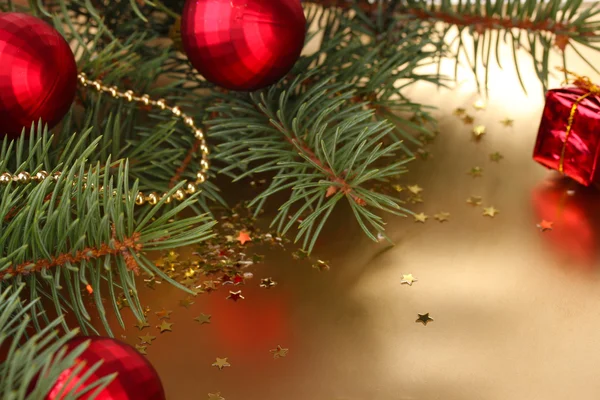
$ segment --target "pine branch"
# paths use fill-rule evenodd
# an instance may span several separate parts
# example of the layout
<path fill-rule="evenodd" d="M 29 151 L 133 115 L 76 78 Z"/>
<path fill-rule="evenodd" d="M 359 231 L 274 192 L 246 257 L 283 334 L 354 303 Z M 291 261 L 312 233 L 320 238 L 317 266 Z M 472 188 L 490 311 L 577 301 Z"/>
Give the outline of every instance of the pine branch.
<path fill-rule="evenodd" d="M 61 374 L 74 366 L 77 358 L 88 347 L 86 342 L 66 354 L 64 346 L 68 341 L 76 335 L 77 331 L 70 331 L 59 338 L 58 329 L 62 322 L 62 318 L 51 321 L 46 327 L 33 335 L 29 335 L 28 331 L 31 326 L 31 313 L 34 313 L 38 300 L 23 304 L 20 300 L 24 285 L 15 288 L 8 286 L 3 288 L 0 292 L 0 348 L 6 350 L 6 358 L 0 362 L 0 398 L 14 400 L 38 400 L 46 397 L 55 384 Z M 70 389 L 61 395 L 61 399 L 70 400 L 101 391 L 114 379 L 114 375 L 101 377 L 93 382 L 86 382 L 82 381 L 74 382 Z M 90 366 L 91 371 L 96 370 L 100 364 Z M 86 388 L 81 387 L 85 384 Z"/>

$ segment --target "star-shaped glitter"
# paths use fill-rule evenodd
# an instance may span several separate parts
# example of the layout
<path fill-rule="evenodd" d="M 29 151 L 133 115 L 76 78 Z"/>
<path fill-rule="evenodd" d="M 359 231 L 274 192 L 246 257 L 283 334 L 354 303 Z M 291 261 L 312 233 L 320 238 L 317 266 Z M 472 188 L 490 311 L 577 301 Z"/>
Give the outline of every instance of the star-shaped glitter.
<path fill-rule="evenodd" d="M 217 367 L 221 370 L 225 367 L 229 367 L 231 366 L 229 362 L 227 357 L 225 358 L 219 358 L 217 357 L 215 362 L 211 365 Z"/>
<path fill-rule="evenodd" d="M 270 278 L 261 279 L 260 287 L 263 288 L 270 288 L 278 284 L 276 283 L 278 282 L 273 281 L 272 278 L 268 277 Z"/>
<path fill-rule="evenodd" d="M 166 321 L 162 321 L 161 325 L 160 325 L 156 327 L 160 329 L 160 333 L 163 333 L 167 331 L 172 331 L 172 327 L 173 323 L 169 323 Z"/>
<path fill-rule="evenodd" d="M 457 116 L 461 116 L 465 114 L 466 112 L 467 111 L 463 108 L 456 108 L 453 113 Z"/>
<path fill-rule="evenodd" d="M 483 216 L 495 217 L 495 215 L 499 213 L 499 210 L 492 206 L 493 207 L 488 207 L 484 208 Z"/>
<path fill-rule="evenodd" d="M 514 120 L 508 118 L 508 117 L 501 121 L 501 123 L 506 127 L 512 127 L 513 125 Z"/>
<path fill-rule="evenodd" d="M 163 310 L 156 312 L 155 311 L 155 315 L 159 317 L 159 319 L 169 319 L 171 315 L 172 311 L 163 309 Z"/>
<path fill-rule="evenodd" d="M 401 281 L 401 284 L 407 284 L 410 286 L 412 286 L 413 282 L 417 282 L 418 281 L 412 274 L 408 274 L 406 275 L 402 275 L 403 277 Z"/>
<path fill-rule="evenodd" d="M 498 162 L 502 160 L 504 158 L 503 155 L 498 152 L 493 152 L 495 153 L 491 153 L 489 157 L 490 157 L 490 160 L 494 162 Z"/>
<path fill-rule="evenodd" d="M 482 175 L 483 169 L 480 167 L 476 166 L 476 167 L 471 168 L 471 170 L 466 173 L 468 174 L 475 178 L 476 177 L 481 177 Z"/>
<path fill-rule="evenodd" d="M 136 344 L 135 347 L 138 352 L 143 355 L 147 355 L 146 348 L 148 347 L 146 346 Z"/>
<path fill-rule="evenodd" d="M 478 125 L 474 127 L 472 133 L 475 140 L 480 140 L 486 132 L 486 129 L 484 125 Z"/>
<path fill-rule="evenodd" d="M 466 115 L 462 117 L 462 120 L 465 125 L 470 125 L 474 123 L 474 119 L 473 117 L 469 115 Z"/>
<path fill-rule="evenodd" d="M 245 299 L 243 295 L 242 297 L 242 291 L 240 290 L 238 291 L 229 291 L 229 296 L 225 299 L 230 299 L 236 302 L 241 299 Z"/>
<path fill-rule="evenodd" d="M 211 315 L 201 314 L 201 315 L 193 319 L 198 322 L 202 325 L 203 324 L 209 324 L 211 321 Z"/>
<path fill-rule="evenodd" d="M 410 185 L 412 186 L 407 186 L 407 189 L 412 193 L 416 195 L 423 191 L 423 187 L 422 189 L 419 185 Z"/>
<path fill-rule="evenodd" d="M 146 322 L 144 322 L 138 321 L 136 325 L 133 326 L 137 327 L 140 331 L 143 330 L 145 328 L 151 326 Z"/>
<path fill-rule="evenodd" d="M 151 334 L 147 334 L 144 336 L 139 336 L 140 341 L 141 339 L 141 344 L 151 344 L 154 339 L 155 341 L 156 337 L 154 336 L 149 335 Z"/>
<path fill-rule="evenodd" d="M 180 299 L 179 305 L 187 309 L 192 305 L 194 304 L 194 301 L 189 297 L 186 298 L 181 300 Z"/>
<path fill-rule="evenodd" d="M 216 392 L 218 393 L 209 393 L 208 395 L 208 399 L 206 400 L 226 400 L 220 394 L 220 392 Z"/>
<path fill-rule="evenodd" d="M 272 353 L 275 359 L 285 357 L 287 354 L 289 350 L 290 349 L 282 348 L 282 346 L 278 345 L 276 349 L 274 349 L 270 350 L 270 353 Z"/>
<path fill-rule="evenodd" d="M 204 281 L 202 285 L 203 289 L 208 292 L 209 292 L 213 291 L 217 289 L 215 281 L 211 281 Z"/>
<path fill-rule="evenodd" d="M 480 196 L 470 196 L 472 197 L 468 198 L 466 202 L 471 205 L 474 206 L 478 206 L 482 204 L 482 197 Z"/>
<path fill-rule="evenodd" d="M 414 216 L 415 222 L 418 222 L 425 223 L 428 218 L 429 217 L 425 214 L 421 212 L 422 213 L 416 214 Z"/>
<path fill-rule="evenodd" d="M 247 232 L 243 231 L 240 231 L 238 237 L 237 236 L 237 241 L 240 242 L 241 245 L 243 245 L 247 242 L 252 240 L 250 236 Z"/>
<path fill-rule="evenodd" d="M 543 220 L 536 226 L 543 232 L 544 232 L 548 230 L 552 230 L 553 228 L 553 222 L 545 220 Z"/>
<path fill-rule="evenodd" d="M 482 110 L 486 109 L 486 103 L 481 99 L 479 99 L 475 101 L 473 105 L 474 108 L 479 111 Z"/>
<path fill-rule="evenodd" d="M 448 219 L 450 215 L 450 213 L 446 212 L 441 212 L 434 215 L 434 218 L 440 222 L 444 222 L 449 220 Z"/>
<path fill-rule="evenodd" d="M 431 317 L 430 319 L 429 313 L 425 313 L 427 314 L 418 314 L 418 319 L 414 322 L 419 322 L 426 326 L 428 323 L 434 321 Z"/>

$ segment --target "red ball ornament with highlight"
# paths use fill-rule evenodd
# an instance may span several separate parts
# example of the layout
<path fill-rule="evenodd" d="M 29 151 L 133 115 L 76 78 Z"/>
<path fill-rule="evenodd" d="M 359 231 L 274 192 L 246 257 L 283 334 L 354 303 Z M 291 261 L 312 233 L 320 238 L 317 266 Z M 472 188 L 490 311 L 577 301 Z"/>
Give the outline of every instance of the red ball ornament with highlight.
<path fill-rule="evenodd" d="M 30 129 L 32 123 L 41 120 L 51 127 L 60 122 L 72 105 L 75 96 L 77 83 L 77 68 L 73 53 L 65 40 L 58 31 L 42 20 L 27 14 L 9 12 L 5 13 L 0 12 L 0 138 L 6 135 L 12 138 L 18 137 L 24 128 Z"/>
<path fill-rule="evenodd" d="M 73 390 L 75 384 L 81 383 L 78 390 L 82 390 L 100 378 L 117 373 L 116 378 L 96 396 L 94 400 L 166 400 L 165 392 L 156 371 L 146 358 L 142 356 L 139 352 L 129 345 L 110 338 L 100 337 L 76 337 L 67 343 L 68 350 L 72 350 L 87 340 L 91 341 L 87 348 L 77 359 L 77 363 L 85 366 L 73 377 L 75 366 L 62 372 L 59 376 L 56 383 L 44 400 L 63 400 L 62 390 Z M 83 382 L 84 375 L 100 360 L 103 364 L 96 370 Z M 78 399 L 87 400 L 95 390 L 91 390 Z"/>
<path fill-rule="evenodd" d="M 303 47 L 306 33 L 306 21 L 300 0 L 187 0 L 182 14 L 181 29 L 183 47 L 191 63 L 208 81 L 228 89 L 248 91 L 260 89 L 275 83 L 289 72 L 299 57 Z"/>

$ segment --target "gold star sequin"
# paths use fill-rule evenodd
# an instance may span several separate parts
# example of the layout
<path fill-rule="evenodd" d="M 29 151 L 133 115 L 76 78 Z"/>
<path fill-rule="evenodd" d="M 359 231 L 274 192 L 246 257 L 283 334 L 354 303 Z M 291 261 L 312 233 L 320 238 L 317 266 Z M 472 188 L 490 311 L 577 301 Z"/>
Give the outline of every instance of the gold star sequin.
<path fill-rule="evenodd" d="M 474 127 L 472 133 L 475 140 L 478 141 L 485 135 L 486 131 L 486 129 L 484 125 L 479 125 Z"/>
<path fill-rule="evenodd" d="M 478 206 L 482 204 L 482 197 L 480 196 L 470 196 L 472 197 L 468 198 L 466 202 L 471 205 L 474 206 Z"/>
<path fill-rule="evenodd" d="M 406 275 L 402 275 L 403 277 L 401 281 L 401 284 L 407 284 L 410 286 L 412 286 L 413 282 L 417 282 L 418 281 L 412 274 L 408 274 Z"/>
<path fill-rule="evenodd" d="M 455 114 L 453 115 L 459 116 L 459 117 L 464 115 L 466 113 L 466 109 L 462 108 L 456 108 L 453 113 Z"/>
<path fill-rule="evenodd" d="M 156 312 L 155 311 L 155 315 L 159 317 L 159 319 L 170 319 L 170 318 L 172 311 L 163 309 L 163 310 Z"/>
<path fill-rule="evenodd" d="M 398 184 L 394 184 L 393 186 L 392 184 L 392 187 L 395 191 L 400 192 L 404 191 L 403 190 L 402 186 Z"/>
<path fill-rule="evenodd" d="M 486 104 L 484 100 L 480 99 L 479 99 L 475 101 L 473 105 L 474 108 L 479 111 L 487 109 L 486 108 Z"/>
<path fill-rule="evenodd" d="M 462 120 L 465 125 L 470 125 L 474 123 L 474 119 L 473 117 L 469 115 L 466 115 L 462 117 Z"/>
<path fill-rule="evenodd" d="M 274 349 L 270 350 L 270 353 L 272 353 L 274 358 L 276 359 L 279 358 L 286 357 L 287 354 L 289 350 L 290 349 L 282 348 L 282 346 L 278 345 L 276 349 Z"/>
<path fill-rule="evenodd" d="M 410 197 L 409 197 L 408 201 L 412 204 L 418 204 L 423 203 L 423 198 L 419 195 L 414 195 Z"/>
<path fill-rule="evenodd" d="M 429 313 L 425 313 L 427 314 L 418 314 L 418 318 L 415 322 L 419 323 L 419 322 L 426 326 L 428 323 L 434 321 L 431 317 L 430 319 Z"/>
<path fill-rule="evenodd" d="M 548 230 L 552 230 L 553 228 L 553 222 L 545 220 L 543 220 L 536 226 L 543 232 L 544 232 Z"/>
<path fill-rule="evenodd" d="M 499 210 L 494 208 L 493 206 L 491 207 L 484 208 L 483 216 L 495 217 L 495 215 L 499 213 Z"/>
<path fill-rule="evenodd" d="M 161 325 L 157 326 L 158 329 L 160 329 L 160 333 L 163 333 L 167 331 L 172 331 L 172 327 L 173 323 L 169 323 L 166 321 L 162 321 Z"/>
<path fill-rule="evenodd" d="M 468 174 L 475 178 L 477 177 L 481 177 L 482 175 L 483 169 L 480 167 L 476 166 L 476 167 L 471 168 L 471 170 L 466 173 Z"/>
<path fill-rule="evenodd" d="M 219 358 L 217 357 L 215 362 L 211 365 L 217 367 L 221 370 L 225 367 L 229 367 L 231 366 L 229 362 L 227 357 L 225 358 Z"/>
<path fill-rule="evenodd" d="M 218 393 L 209 393 L 208 395 L 208 399 L 206 400 L 226 400 L 220 394 L 220 392 L 216 392 Z"/>
<path fill-rule="evenodd" d="M 208 292 L 209 292 L 217 289 L 216 282 L 211 280 L 212 281 L 204 281 L 202 286 L 204 287 L 202 288 Z"/>
<path fill-rule="evenodd" d="M 260 287 L 263 288 L 270 288 L 278 284 L 276 283 L 278 282 L 273 281 L 272 278 L 268 277 L 270 278 L 261 279 Z"/>
<path fill-rule="evenodd" d="M 440 222 L 444 222 L 449 220 L 448 219 L 450 215 L 450 213 L 446 212 L 441 212 L 434 215 L 434 218 Z"/>
<path fill-rule="evenodd" d="M 202 325 L 203 324 L 209 324 L 211 321 L 211 315 L 201 314 L 201 315 L 193 319 L 198 322 Z"/>
<path fill-rule="evenodd" d="M 151 334 L 147 334 L 144 336 L 139 336 L 140 341 L 141 339 L 141 344 L 151 344 L 154 339 L 155 341 L 156 337 L 154 336 L 149 335 Z"/>
<path fill-rule="evenodd" d="M 241 299 L 245 299 L 243 295 L 242 297 L 242 291 L 240 290 L 238 291 L 229 291 L 229 296 L 225 299 L 229 299 L 232 300 L 236 302 Z"/>
<path fill-rule="evenodd" d="M 506 127 L 512 127 L 513 125 L 514 120 L 508 118 L 508 117 L 501 121 L 501 123 Z"/>
<path fill-rule="evenodd" d="M 143 330 L 145 328 L 151 326 L 146 322 L 144 322 L 138 321 L 136 325 L 133 326 L 137 327 L 140 331 Z"/>
<path fill-rule="evenodd" d="M 147 355 L 146 348 L 148 347 L 146 346 L 136 344 L 135 347 L 138 352 L 143 355 Z"/>
<path fill-rule="evenodd" d="M 419 213 L 414 215 L 415 222 L 418 222 L 425 223 L 428 218 L 428 216 L 427 215 L 423 213 Z"/>
<path fill-rule="evenodd" d="M 490 154 L 490 160 L 494 162 L 498 162 L 504 158 L 503 155 L 498 152 L 495 152 Z"/>
<path fill-rule="evenodd" d="M 194 302 L 191 297 L 188 296 L 187 298 L 180 300 L 179 305 L 187 309 L 192 305 L 194 304 Z"/>
<path fill-rule="evenodd" d="M 413 185 L 411 186 L 407 186 L 407 189 L 412 193 L 415 195 L 417 195 L 421 192 L 423 191 L 423 187 L 422 189 L 419 185 Z"/>

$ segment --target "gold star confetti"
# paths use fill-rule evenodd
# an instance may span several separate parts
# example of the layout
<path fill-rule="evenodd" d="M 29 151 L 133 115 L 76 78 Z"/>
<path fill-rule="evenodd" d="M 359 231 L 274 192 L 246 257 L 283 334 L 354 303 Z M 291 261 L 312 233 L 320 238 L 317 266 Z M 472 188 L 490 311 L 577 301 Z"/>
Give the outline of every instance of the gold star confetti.
<path fill-rule="evenodd" d="M 513 125 L 514 120 L 508 118 L 508 117 L 501 121 L 501 123 L 506 127 L 512 127 Z"/>
<path fill-rule="evenodd" d="M 401 281 L 401 284 L 407 284 L 410 286 L 412 286 L 413 282 L 417 282 L 418 280 L 411 274 L 406 274 L 408 275 L 403 275 L 403 277 Z"/>
<path fill-rule="evenodd" d="M 233 235 L 225 235 L 226 241 L 230 243 L 235 241 L 235 239 Z"/>
<path fill-rule="evenodd" d="M 220 392 L 216 392 L 218 393 L 209 393 L 208 395 L 208 399 L 206 400 L 226 400 L 220 394 Z"/>
<path fill-rule="evenodd" d="M 450 213 L 446 212 L 441 212 L 434 215 L 434 218 L 440 222 L 444 222 L 449 220 L 448 219 L 450 215 Z"/>
<path fill-rule="evenodd" d="M 536 226 L 543 232 L 544 232 L 548 230 L 552 230 L 553 228 L 553 222 L 545 220 L 543 220 Z"/>
<path fill-rule="evenodd" d="M 490 157 L 490 160 L 494 162 L 498 162 L 504 158 L 504 156 L 498 152 L 494 152 L 496 153 L 491 153 L 489 157 Z"/>
<path fill-rule="evenodd" d="M 486 129 L 484 125 L 478 125 L 474 127 L 472 133 L 475 140 L 477 141 L 481 140 L 481 139 L 486 132 Z"/>
<path fill-rule="evenodd" d="M 398 192 L 402 192 L 403 190 L 402 186 L 398 184 L 394 184 L 393 186 L 392 184 L 392 188 Z"/>
<path fill-rule="evenodd" d="M 487 109 L 486 108 L 486 103 L 481 99 L 479 99 L 475 101 L 473 105 L 474 108 L 479 111 Z"/>
<path fill-rule="evenodd" d="M 422 213 L 416 214 L 414 216 L 415 222 L 418 222 L 425 223 L 428 218 L 429 217 L 425 214 L 421 212 Z"/>
<path fill-rule="evenodd" d="M 480 196 L 470 196 L 472 197 L 468 198 L 466 202 L 471 205 L 474 206 L 478 206 L 482 204 L 482 197 Z"/>
<path fill-rule="evenodd" d="M 278 345 L 276 349 L 274 349 L 270 350 L 270 353 L 272 353 L 274 358 L 276 359 L 279 358 L 286 357 L 287 354 L 289 350 L 290 349 L 282 348 L 282 346 Z"/>
<path fill-rule="evenodd" d="M 163 309 L 163 310 L 155 312 L 155 315 L 159 317 L 159 319 L 170 319 L 170 318 L 172 311 Z"/>
<path fill-rule="evenodd" d="M 483 170 L 481 167 L 477 166 L 471 168 L 471 170 L 466 173 L 468 174 L 475 178 L 477 177 L 481 177 L 482 175 Z"/>
<path fill-rule="evenodd" d="M 434 321 L 431 317 L 430 319 L 429 313 L 425 313 L 427 314 L 418 314 L 418 318 L 415 322 L 419 323 L 419 322 L 426 326 L 428 323 Z"/>
<path fill-rule="evenodd" d="M 463 116 L 466 112 L 467 111 L 463 108 L 456 108 L 454 111 L 454 115 L 459 116 Z"/>
<path fill-rule="evenodd" d="M 278 284 L 276 283 L 278 282 L 273 281 L 271 277 L 263 279 L 261 279 L 260 287 L 263 288 L 270 288 Z"/>
<path fill-rule="evenodd" d="M 192 301 L 191 297 L 188 296 L 187 298 L 180 300 L 179 305 L 187 309 L 192 305 L 194 304 L 194 301 Z"/>
<path fill-rule="evenodd" d="M 203 284 L 203 289 L 209 292 L 217 289 L 215 281 L 211 281 L 204 281 Z"/>
<path fill-rule="evenodd" d="M 499 213 L 499 210 L 495 209 L 493 206 L 491 207 L 484 208 L 483 216 L 495 217 L 495 215 Z"/>
<path fill-rule="evenodd" d="M 144 322 L 138 321 L 136 325 L 133 326 L 137 327 L 140 331 L 143 330 L 145 328 L 151 326 L 146 322 Z"/>
<path fill-rule="evenodd" d="M 217 357 L 215 362 L 211 365 L 217 367 L 221 370 L 225 367 L 229 367 L 231 366 L 229 362 L 227 357 L 223 358 L 219 358 Z"/>
<path fill-rule="evenodd" d="M 155 341 L 156 337 L 154 336 L 149 335 L 151 334 L 147 334 L 144 336 L 139 336 L 140 341 L 141 339 L 141 344 L 151 344 L 154 339 Z"/>
<path fill-rule="evenodd" d="M 201 315 L 193 319 L 198 322 L 202 325 L 205 324 L 209 324 L 211 321 L 211 315 L 201 314 Z"/>
<path fill-rule="evenodd" d="M 148 347 L 146 346 L 136 344 L 135 347 L 138 351 L 139 353 L 143 355 L 147 355 L 146 348 Z"/>
<path fill-rule="evenodd" d="M 466 115 L 462 117 L 462 120 L 465 125 L 470 125 L 474 123 L 474 119 L 473 117 L 469 115 Z"/>
<path fill-rule="evenodd" d="M 243 231 L 240 231 L 238 237 L 237 236 L 237 241 L 239 241 L 241 245 L 243 245 L 247 242 L 252 240 L 250 236 L 247 232 Z"/>
<path fill-rule="evenodd" d="M 424 190 L 418 185 L 414 185 L 410 186 L 407 186 L 407 189 L 412 193 L 416 195 L 417 195 Z"/>
<path fill-rule="evenodd" d="M 158 329 L 160 329 L 160 333 L 163 333 L 167 331 L 172 331 L 172 327 L 173 323 L 169 323 L 166 321 L 162 321 L 161 325 L 157 326 Z"/>
<path fill-rule="evenodd" d="M 418 204 L 423 203 L 423 198 L 419 195 L 413 195 L 415 196 L 411 196 L 408 200 L 411 204 Z"/>
<path fill-rule="evenodd" d="M 242 291 L 240 290 L 238 291 L 229 291 L 229 296 L 225 299 L 230 299 L 236 302 L 241 299 L 245 299 L 243 295 L 242 297 Z"/>

